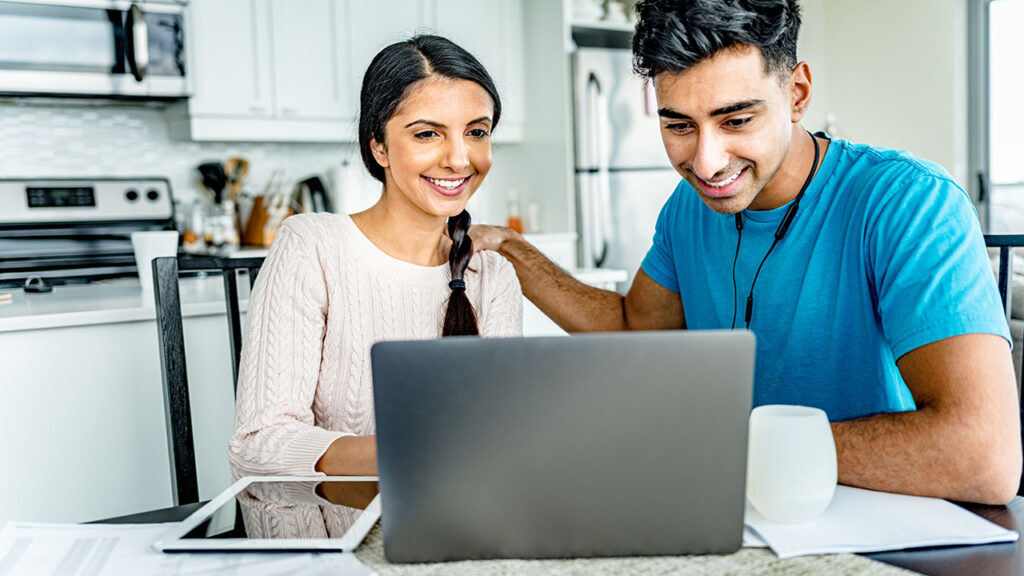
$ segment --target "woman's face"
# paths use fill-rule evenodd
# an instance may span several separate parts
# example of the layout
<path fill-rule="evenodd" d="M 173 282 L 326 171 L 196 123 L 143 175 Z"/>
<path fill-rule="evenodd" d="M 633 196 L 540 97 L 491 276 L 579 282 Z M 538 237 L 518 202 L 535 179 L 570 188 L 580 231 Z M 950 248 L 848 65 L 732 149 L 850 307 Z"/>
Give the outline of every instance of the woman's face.
<path fill-rule="evenodd" d="M 385 143 L 371 140 L 371 149 L 377 161 L 386 171 L 385 194 L 389 203 L 399 202 L 432 216 L 447 217 L 459 214 L 485 177 L 492 164 L 490 133 L 494 108 L 491 98 L 481 86 L 472 81 L 432 76 L 413 84 L 394 115 L 385 125 Z"/>

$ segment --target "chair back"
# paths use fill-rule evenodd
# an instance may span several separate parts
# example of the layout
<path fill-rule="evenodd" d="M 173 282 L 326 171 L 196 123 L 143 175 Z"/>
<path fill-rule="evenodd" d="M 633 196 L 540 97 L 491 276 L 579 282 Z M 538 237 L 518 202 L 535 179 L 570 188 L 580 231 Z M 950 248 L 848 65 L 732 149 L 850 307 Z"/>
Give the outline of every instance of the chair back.
<path fill-rule="evenodd" d="M 162 372 L 165 410 L 174 506 L 200 501 L 199 496 L 195 449 L 191 418 L 189 392 L 185 356 L 183 321 L 179 284 L 179 273 L 197 271 L 220 272 L 223 277 L 234 388 L 237 389 L 238 371 L 240 360 L 242 337 L 237 274 L 239 270 L 247 270 L 251 289 L 264 258 L 230 258 L 207 256 L 155 257 L 153 264 L 156 315 Z"/>
<path fill-rule="evenodd" d="M 999 252 L 999 261 L 997 273 L 997 285 L 1009 326 L 1011 316 L 1013 289 L 1012 283 L 1013 271 L 1013 254 L 1012 249 L 1016 247 L 1024 247 L 1024 235 L 985 235 L 985 245 L 990 248 L 997 248 Z M 1024 396 L 1022 392 L 1024 388 L 1024 368 L 1022 368 L 1020 381 L 1018 383 L 1018 403 L 1022 422 L 1024 422 Z M 1024 475 L 1022 477 L 1018 490 L 1018 495 L 1024 495 Z M 1022 428 L 1021 439 L 1024 447 L 1024 428 Z"/>

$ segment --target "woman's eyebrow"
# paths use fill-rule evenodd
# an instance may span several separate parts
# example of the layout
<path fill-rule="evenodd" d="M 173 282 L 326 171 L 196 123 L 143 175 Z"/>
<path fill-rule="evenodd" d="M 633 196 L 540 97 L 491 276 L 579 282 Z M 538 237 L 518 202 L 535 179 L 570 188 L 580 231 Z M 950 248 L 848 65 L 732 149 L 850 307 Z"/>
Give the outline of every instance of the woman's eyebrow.
<path fill-rule="evenodd" d="M 442 129 L 447 127 L 445 124 L 434 121 L 423 119 L 418 119 L 406 125 L 405 128 L 411 127 L 417 124 L 424 124 L 436 128 Z M 467 125 L 479 123 L 491 123 L 491 116 L 483 116 L 467 122 Z"/>
<path fill-rule="evenodd" d="M 447 128 L 444 124 L 433 121 L 423 119 L 419 119 L 409 123 L 405 127 L 407 128 L 417 124 L 425 124 L 437 128 Z"/>

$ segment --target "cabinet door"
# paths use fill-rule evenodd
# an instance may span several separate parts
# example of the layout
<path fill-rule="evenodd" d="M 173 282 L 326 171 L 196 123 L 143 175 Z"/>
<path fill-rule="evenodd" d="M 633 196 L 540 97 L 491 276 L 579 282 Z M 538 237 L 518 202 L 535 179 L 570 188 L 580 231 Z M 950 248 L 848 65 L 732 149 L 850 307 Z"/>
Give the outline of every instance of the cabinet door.
<path fill-rule="evenodd" d="M 496 83 L 504 107 L 496 136 L 510 136 L 517 140 L 522 117 L 522 91 L 523 87 L 522 52 L 522 29 L 521 0 L 426 0 L 433 3 L 434 29 L 440 34 L 452 40 L 474 55 L 485 67 Z"/>
<path fill-rule="evenodd" d="M 424 7 L 421 0 L 348 0 L 348 20 L 351 43 L 350 58 L 354 90 L 357 102 L 362 79 L 369 64 L 378 51 L 389 44 L 409 38 L 424 26 Z"/>
<path fill-rule="evenodd" d="M 340 20 L 338 12 L 345 8 L 341 0 L 304 0 L 301 4 L 288 0 L 270 0 L 274 74 L 275 112 L 282 117 L 315 118 L 351 118 L 355 114 L 349 86 L 351 75 L 342 56 L 347 46 L 347 35 L 344 30 L 337 30 L 336 25 Z"/>
<path fill-rule="evenodd" d="M 242 116 L 269 116 L 271 112 L 271 87 L 269 71 L 269 56 L 266 0 L 194 0 L 189 4 L 190 58 L 195 92 L 188 103 L 191 115 Z"/>

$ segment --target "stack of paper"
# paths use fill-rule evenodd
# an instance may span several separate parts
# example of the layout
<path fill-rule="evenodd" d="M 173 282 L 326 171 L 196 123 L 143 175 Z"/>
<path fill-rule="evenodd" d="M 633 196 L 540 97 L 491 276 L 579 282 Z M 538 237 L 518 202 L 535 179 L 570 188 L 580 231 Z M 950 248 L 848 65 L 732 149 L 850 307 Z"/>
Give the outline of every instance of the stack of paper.
<path fill-rule="evenodd" d="M 151 574 L 171 575 L 232 573 L 250 576 L 272 576 L 297 574 L 370 576 L 376 574 L 350 553 L 229 553 L 165 554 L 153 549 L 151 544 L 164 535 L 173 524 L 127 525 L 113 525 L 49 524 L 9 522 L 0 533 L 0 574 L 7 576 L 50 574 L 109 575 L 128 575 Z"/>
<path fill-rule="evenodd" d="M 1017 541 L 1018 535 L 945 500 L 878 492 L 839 485 L 827 510 L 819 517 L 807 522 L 795 524 L 775 523 L 764 518 L 748 502 L 745 519 L 746 526 L 756 532 L 780 558 L 812 554 L 876 552 L 928 546 L 963 545 Z"/>

